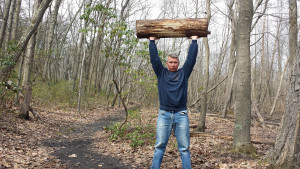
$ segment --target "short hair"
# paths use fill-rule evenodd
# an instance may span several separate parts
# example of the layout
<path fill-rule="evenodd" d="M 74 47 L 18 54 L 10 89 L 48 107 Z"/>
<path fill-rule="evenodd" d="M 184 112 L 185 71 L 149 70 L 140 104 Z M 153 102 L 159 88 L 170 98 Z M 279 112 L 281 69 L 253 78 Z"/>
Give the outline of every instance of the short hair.
<path fill-rule="evenodd" d="M 178 55 L 174 54 L 168 54 L 167 57 L 166 61 L 167 60 L 168 62 L 168 57 L 177 58 L 178 62 L 179 60 L 179 59 Z"/>

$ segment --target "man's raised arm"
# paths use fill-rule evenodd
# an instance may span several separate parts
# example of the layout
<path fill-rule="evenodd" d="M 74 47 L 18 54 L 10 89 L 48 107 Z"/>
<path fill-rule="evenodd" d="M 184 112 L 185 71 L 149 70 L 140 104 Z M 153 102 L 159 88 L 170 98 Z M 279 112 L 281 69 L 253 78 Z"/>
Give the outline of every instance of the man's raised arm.
<path fill-rule="evenodd" d="M 196 36 L 191 36 L 190 39 L 192 39 L 192 43 L 190 45 L 187 58 L 183 66 L 183 69 L 187 76 L 189 77 L 191 73 L 196 62 L 196 59 L 198 51 L 198 48 L 197 39 L 200 37 Z"/>
<path fill-rule="evenodd" d="M 149 44 L 150 60 L 152 64 L 152 67 L 157 76 L 159 76 L 161 71 L 162 71 L 164 67 L 163 66 L 159 57 L 157 47 L 155 43 L 155 39 L 156 40 L 158 39 L 155 37 L 149 37 L 149 42 L 150 40 Z"/>

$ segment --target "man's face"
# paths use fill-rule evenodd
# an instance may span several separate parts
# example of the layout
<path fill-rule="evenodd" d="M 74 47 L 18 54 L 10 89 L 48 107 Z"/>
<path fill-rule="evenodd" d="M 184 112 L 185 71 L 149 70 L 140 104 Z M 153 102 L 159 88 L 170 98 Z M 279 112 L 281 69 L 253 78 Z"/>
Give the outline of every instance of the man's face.
<path fill-rule="evenodd" d="M 176 72 L 178 69 L 179 63 L 178 58 L 174 57 L 172 57 L 168 56 L 168 59 L 166 63 L 167 67 L 168 70 L 172 72 Z"/>

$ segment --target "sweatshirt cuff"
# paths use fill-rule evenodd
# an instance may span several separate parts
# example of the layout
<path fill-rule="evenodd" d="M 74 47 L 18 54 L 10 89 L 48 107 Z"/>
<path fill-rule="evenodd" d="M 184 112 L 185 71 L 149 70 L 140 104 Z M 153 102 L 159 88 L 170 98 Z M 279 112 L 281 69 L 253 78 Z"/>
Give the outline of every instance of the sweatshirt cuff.
<path fill-rule="evenodd" d="M 150 40 L 150 43 L 155 43 L 155 40 Z"/>

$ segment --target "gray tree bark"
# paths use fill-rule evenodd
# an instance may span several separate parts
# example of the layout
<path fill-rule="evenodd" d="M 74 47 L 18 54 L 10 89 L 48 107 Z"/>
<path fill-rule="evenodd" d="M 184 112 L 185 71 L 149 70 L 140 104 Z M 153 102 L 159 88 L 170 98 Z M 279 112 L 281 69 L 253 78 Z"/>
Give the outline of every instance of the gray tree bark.
<path fill-rule="evenodd" d="M 297 25 L 297 1 L 295 0 L 289 0 L 289 54 L 290 58 L 289 63 L 289 75 L 292 72 L 295 61 L 297 54 L 297 36 L 298 32 Z"/>
<path fill-rule="evenodd" d="M 21 6 L 21 0 L 17 0 L 16 5 L 16 7 L 13 18 L 12 31 L 11 39 L 14 40 L 18 39 L 17 38 L 17 32 L 19 21 L 19 17 Z"/>
<path fill-rule="evenodd" d="M 236 36 L 237 44 L 237 53 L 236 60 L 237 66 L 236 79 L 237 77 L 236 83 L 235 114 L 236 112 L 234 131 L 234 135 L 233 146 L 237 148 L 244 148 L 248 145 L 252 146 L 251 141 L 250 135 L 251 115 L 251 75 L 250 64 L 251 66 L 250 57 L 250 38 L 251 26 L 253 14 L 253 4 L 252 0 L 248 0 L 246 1 L 240 1 L 239 13 L 239 17 L 237 25 L 237 32 Z"/>
<path fill-rule="evenodd" d="M 12 0 L 12 1 L 9 13 L 8 21 L 8 25 L 6 31 L 6 40 L 7 42 L 11 40 L 12 29 L 13 21 L 14 23 L 14 18 L 13 18 L 14 16 L 16 4 L 16 0 Z"/>
<path fill-rule="evenodd" d="M 205 125 L 207 109 L 207 99 L 208 91 L 209 73 L 209 66 L 210 50 L 208 41 L 207 37 L 204 37 L 203 40 L 205 48 L 205 62 L 204 81 L 204 89 L 203 89 L 201 102 L 200 115 L 198 127 L 197 126 L 196 131 L 205 131 L 206 125 Z M 207 0 L 206 3 L 208 26 L 211 17 L 210 2 L 211 4 L 210 0 Z"/>
<path fill-rule="evenodd" d="M 275 143 L 274 148 L 269 154 L 270 158 L 275 166 L 280 166 L 287 169 L 300 167 L 300 108 L 300 59 L 298 55 L 291 77 L 288 95 L 287 94 L 287 99 L 285 111 L 279 128 Z"/>
<path fill-rule="evenodd" d="M 48 41 L 46 47 L 46 48 L 48 51 L 48 55 L 46 56 L 46 60 L 44 66 L 43 74 L 43 78 L 50 78 L 50 62 L 49 64 L 50 58 L 53 52 L 52 51 L 53 41 L 55 32 L 55 28 L 57 24 L 57 21 L 58 11 L 61 4 L 62 0 L 56 0 L 53 12 L 51 16 L 50 23 L 50 25 L 48 37 Z"/>
<path fill-rule="evenodd" d="M 2 45 L 5 37 L 5 33 L 8 22 L 8 18 L 11 4 L 12 0 L 6 0 L 5 2 L 5 6 L 3 20 L 1 25 L 0 36 L 0 48 L 2 48 Z"/>
<path fill-rule="evenodd" d="M 74 63 L 75 64 L 72 77 L 73 77 L 73 86 L 72 84 L 73 91 L 75 89 L 77 77 L 78 75 L 78 71 L 80 63 L 80 56 L 82 53 L 82 49 L 84 42 L 85 35 L 83 31 L 80 36 L 80 39 L 78 48 L 76 54 L 75 53 L 76 57 Z M 82 27 L 86 28 L 88 23 L 89 22 L 85 20 L 84 22 L 84 26 Z M 85 5 L 90 5 L 92 2 L 92 0 L 87 1 L 89 2 L 82 2 L 87 4 Z"/>
<path fill-rule="evenodd" d="M 233 73 L 234 75 L 234 70 L 236 58 L 235 54 L 236 48 L 236 38 L 235 40 L 236 34 L 236 19 L 233 7 L 235 0 L 231 0 L 228 6 L 229 10 L 229 16 L 231 23 L 231 32 L 232 36 L 231 40 L 230 53 L 228 69 L 228 78 L 227 80 L 225 93 L 224 97 L 225 99 L 222 113 L 222 117 L 225 118 L 227 113 L 228 106 L 229 106 L 232 99 L 233 87 L 234 82 L 233 77 L 234 79 Z"/>
<path fill-rule="evenodd" d="M 289 17 L 290 21 L 289 35 L 289 42 L 290 59 L 293 58 L 294 60 L 294 65 L 290 80 L 285 110 L 278 132 L 275 143 L 274 148 L 268 155 L 272 161 L 274 166 L 277 167 L 289 169 L 296 168 L 300 168 L 300 54 L 297 48 L 297 39 L 298 35 L 294 33 L 295 24 L 297 25 L 296 19 L 297 17 L 297 4 L 296 0 L 289 0 L 290 10 Z M 293 61 L 289 61 L 290 65 Z"/>
<path fill-rule="evenodd" d="M 81 110 L 81 105 L 82 89 L 82 84 L 83 82 L 82 81 L 84 72 L 85 68 L 84 70 L 84 65 L 86 57 L 86 50 L 84 47 L 83 52 L 83 57 L 81 63 L 82 63 L 81 68 L 80 77 L 79 82 L 80 80 L 79 85 L 78 100 L 77 112 L 78 111 L 80 114 Z"/>
<path fill-rule="evenodd" d="M 25 119 L 29 119 L 29 112 L 31 100 L 32 92 L 31 85 L 31 81 L 30 76 L 31 78 L 31 73 L 34 57 L 34 51 L 36 42 L 36 38 L 37 32 L 34 32 L 28 43 L 27 48 L 25 53 L 23 71 L 23 76 L 22 85 L 24 88 L 23 92 L 25 97 L 23 102 L 21 103 L 22 105 L 21 106 L 20 117 L 24 118 Z M 33 7 L 34 12 L 34 16 L 41 2 L 41 0 L 36 0 L 34 4 L 34 9 Z"/>

